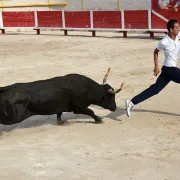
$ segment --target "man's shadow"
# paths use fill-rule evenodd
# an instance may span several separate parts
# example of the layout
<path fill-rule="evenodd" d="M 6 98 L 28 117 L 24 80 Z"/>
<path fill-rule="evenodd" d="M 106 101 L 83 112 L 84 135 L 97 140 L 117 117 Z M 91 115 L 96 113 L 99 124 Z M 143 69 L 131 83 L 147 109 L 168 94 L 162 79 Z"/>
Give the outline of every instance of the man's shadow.
<path fill-rule="evenodd" d="M 126 109 L 121 107 L 118 107 L 116 111 L 114 112 L 109 113 L 107 116 L 103 116 L 109 118 L 113 120 L 119 120 L 118 117 L 123 115 L 126 114 Z M 167 112 L 152 110 L 137 109 L 133 109 L 133 112 L 146 112 L 156 114 L 158 114 L 172 116 L 180 116 L 180 114 L 176 113 Z"/>

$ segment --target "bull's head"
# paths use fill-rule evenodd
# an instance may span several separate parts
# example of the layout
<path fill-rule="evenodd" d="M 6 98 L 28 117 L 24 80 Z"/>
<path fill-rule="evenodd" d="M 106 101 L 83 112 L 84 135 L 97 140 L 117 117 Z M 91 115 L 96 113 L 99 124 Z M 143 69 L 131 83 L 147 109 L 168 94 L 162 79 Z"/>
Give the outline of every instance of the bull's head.
<path fill-rule="evenodd" d="M 124 85 L 124 84 L 123 82 L 120 86 L 120 88 L 119 88 L 116 90 L 115 90 L 108 84 L 106 84 L 107 78 L 109 74 L 110 70 L 110 67 L 104 77 L 102 87 L 103 85 L 103 88 L 105 92 L 103 96 L 103 99 L 101 101 L 100 106 L 104 107 L 103 108 L 111 110 L 109 111 L 114 111 L 116 110 L 116 106 L 115 95 L 121 91 Z"/>

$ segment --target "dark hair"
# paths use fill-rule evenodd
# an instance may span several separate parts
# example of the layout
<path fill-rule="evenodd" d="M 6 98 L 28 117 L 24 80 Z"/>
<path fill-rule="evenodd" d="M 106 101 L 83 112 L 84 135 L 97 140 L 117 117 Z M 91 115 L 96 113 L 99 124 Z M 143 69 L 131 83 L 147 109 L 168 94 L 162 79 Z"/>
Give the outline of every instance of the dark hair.
<path fill-rule="evenodd" d="M 178 23 L 179 22 L 175 19 L 172 19 L 168 21 L 167 26 L 168 31 L 170 32 L 171 27 L 173 29 L 174 28 L 174 24 Z"/>

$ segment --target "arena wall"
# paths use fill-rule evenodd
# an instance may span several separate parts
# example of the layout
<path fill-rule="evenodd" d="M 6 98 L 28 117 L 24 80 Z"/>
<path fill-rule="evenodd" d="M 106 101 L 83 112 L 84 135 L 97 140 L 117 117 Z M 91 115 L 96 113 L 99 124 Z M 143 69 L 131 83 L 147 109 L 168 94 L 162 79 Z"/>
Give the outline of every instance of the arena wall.
<path fill-rule="evenodd" d="M 2 11 L 23 11 L 40 10 L 44 11 L 49 10 L 51 11 L 56 10 L 72 10 L 76 11 L 83 10 L 118 10 L 122 9 L 126 10 L 127 9 L 132 10 L 151 9 L 151 0 L 63 0 L 37 0 L 0 0 L 1 10 Z M 42 7 L 35 6 L 33 7 L 19 7 L 13 8 L 9 7 L 7 8 L 2 6 L 20 5 L 29 5 L 46 4 L 46 6 Z M 54 6 L 48 6 L 49 4 L 58 3 L 68 2 L 68 5 Z"/>

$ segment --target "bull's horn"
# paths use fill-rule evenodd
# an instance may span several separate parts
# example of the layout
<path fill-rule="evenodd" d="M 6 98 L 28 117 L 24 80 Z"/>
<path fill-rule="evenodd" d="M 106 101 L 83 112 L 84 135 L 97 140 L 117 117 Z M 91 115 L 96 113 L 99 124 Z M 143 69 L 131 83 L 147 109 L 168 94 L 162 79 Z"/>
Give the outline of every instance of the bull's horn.
<path fill-rule="evenodd" d="M 108 70 L 104 77 L 103 82 L 103 84 L 105 84 L 107 80 L 108 74 L 109 76 L 110 70 L 112 68 L 108 68 Z"/>
<path fill-rule="evenodd" d="M 119 93 L 123 88 L 124 84 L 125 83 L 122 83 L 119 89 L 115 90 L 115 91 L 111 89 L 108 90 L 108 93 L 113 94 Z"/>

